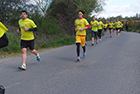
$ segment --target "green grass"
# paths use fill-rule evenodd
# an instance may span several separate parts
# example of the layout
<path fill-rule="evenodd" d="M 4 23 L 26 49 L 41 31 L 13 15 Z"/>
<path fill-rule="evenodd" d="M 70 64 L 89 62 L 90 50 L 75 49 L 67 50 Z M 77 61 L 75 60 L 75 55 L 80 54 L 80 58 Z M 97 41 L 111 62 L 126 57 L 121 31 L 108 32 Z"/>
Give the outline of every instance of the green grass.
<path fill-rule="evenodd" d="M 36 34 L 34 35 L 36 36 L 35 43 L 35 49 L 39 50 L 43 49 L 47 49 L 59 47 L 67 45 L 75 44 L 75 36 L 68 37 L 65 33 L 61 33 L 56 35 L 51 35 L 45 36 L 45 34 L 41 34 L 43 35 L 41 37 Z M 18 55 L 21 54 L 20 41 L 20 35 L 15 32 L 7 32 L 7 34 L 6 34 L 8 38 L 9 42 L 9 45 L 8 46 L 1 49 L 0 50 L 0 56 L 12 56 L 16 54 Z M 87 41 L 91 40 L 91 31 L 89 30 L 87 30 Z"/>
<path fill-rule="evenodd" d="M 135 32 L 140 33 L 140 27 L 129 27 L 129 31 L 131 32 Z"/>
<path fill-rule="evenodd" d="M 74 44 L 75 42 L 75 37 L 66 37 L 62 38 L 55 38 L 54 41 L 46 42 L 42 42 L 36 41 L 36 45 L 35 45 L 37 49 L 44 48 L 52 48 L 53 46 L 53 48 L 62 46 L 67 45 Z"/>
<path fill-rule="evenodd" d="M 19 37 L 16 32 L 7 32 L 7 34 L 6 34 L 8 38 L 9 41 L 9 45 L 8 46 L 1 49 L 0 50 L 0 54 L 2 54 L 6 53 L 10 54 L 14 52 L 15 53 L 20 52 L 20 48 L 19 43 L 20 42 Z"/>
<path fill-rule="evenodd" d="M 43 49 L 54 48 L 66 45 L 74 44 L 75 42 L 75 37 L 59 37 L 56 35 L 54 35 L 52 39 L 53 40 L 51 40 L 48 42 L 42 41 L 44 42 L 40 42 L 40 39 L 39 38 L 35 40 L 35 49 L 40 50 L 38 49 Z M 15 32 L 7 32 L 7 34 L 6 34 L 8 38 L 9 42 L 9 45 L 6 47 L 0 49 L 0 56 L 3 55 L 1 56 L 8 55 L 13 55 L 15 52 L 15 54 L 19 53 L 19 54 L 21 53 L 20 42 L 20 36 Z"/>

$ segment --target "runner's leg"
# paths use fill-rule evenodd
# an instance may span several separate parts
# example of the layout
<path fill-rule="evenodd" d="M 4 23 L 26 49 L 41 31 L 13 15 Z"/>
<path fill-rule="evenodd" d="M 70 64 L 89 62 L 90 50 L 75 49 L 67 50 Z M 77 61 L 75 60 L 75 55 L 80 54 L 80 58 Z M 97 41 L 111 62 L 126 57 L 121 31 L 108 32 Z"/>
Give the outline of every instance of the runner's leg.
<path fill-rule="evenodd" d="M 80 55 L 80 43 L 76 43 L 77 47 L 77 57 L 81 56 Z"/>

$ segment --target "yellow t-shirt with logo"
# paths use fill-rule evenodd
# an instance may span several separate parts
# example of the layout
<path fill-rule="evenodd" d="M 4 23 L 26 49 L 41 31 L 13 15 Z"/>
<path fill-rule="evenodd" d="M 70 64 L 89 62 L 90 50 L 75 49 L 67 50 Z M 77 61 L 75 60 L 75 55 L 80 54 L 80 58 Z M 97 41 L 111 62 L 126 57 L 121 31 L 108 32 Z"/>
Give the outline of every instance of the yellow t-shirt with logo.
<path fill-rule="evenodd" d="M 107 28 L 108 24 L 104 24 L 104 26 L 102 27 Z"/>
<path fill-rule="evenodd" d="M 0 22 L 0 38 L 5 34 L 8 29 Z"/>
<path fill-rule="evenodd" d="M 116 28 L 120 28 L 122 23 L 119 21 L 117 22 L 115 22 Z"/>
<path fill-rule="evenodd" d="M 24 27 L 31 28 L 36 28 L 37 27 L 33 21 L 27 18 L 27 19 L 24 20 L 20 19 L 19 22 L 19 26 L 21 30 L 21 40 L 33 40 L 34 38 L 34 36 L 33 31 L 26 31 L 25 32 Z"/>
<path fill-rule="evenodd" d="M 109 28 L 113 28 L 114 24 L 115 23 L 109 23 L 108 26 L 109 24 Z"/>
<path fill-rule="evenodd" d="M 98 27 L 96 26 L 92 26 L 95 25 L 99 25 L 98 21 L 96 20 L 90 22 L 91 28 L 92 31 L 97 32 L 98 31 Z"/>
<path fill-rule="evenodd" d="M 88 25 L 89 25 L 88 21 L 84 18 L 81 19 L 76 19 L 75 21 L 75 25 L 77 29 L 76 35 L 86 35 L 86 30 L 83 30 L 81 31 L 78 29 L 86 27 Z"/>
<path fill-rule="evenodd" d="M 99 24 L 98 29 L 102 29 L 104 24 L 103 23 L 102 21 L 98 22 Z"/>

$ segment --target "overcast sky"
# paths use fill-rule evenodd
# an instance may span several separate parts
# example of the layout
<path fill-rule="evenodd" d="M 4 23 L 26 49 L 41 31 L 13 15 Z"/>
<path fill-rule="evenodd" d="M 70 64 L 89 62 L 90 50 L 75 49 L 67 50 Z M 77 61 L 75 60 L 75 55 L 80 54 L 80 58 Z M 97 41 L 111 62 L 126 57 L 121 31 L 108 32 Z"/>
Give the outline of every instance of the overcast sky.
<path fill-rule="evenodd" d="M 104 7 L 104 11 L 101 13 L 100 13 L 98 17 L 103 17 L 107 18 L 108 17 L 113 17 L 111 16 L 115 17 L 119 15 L 122 15 L 124 17 L 129 16 L 127 17 L 134 16 L 137 14 L 135 13 L 140 13 L 140 0 L 106 0 L 105 4 L 106 2 L 106 5 Z"/>

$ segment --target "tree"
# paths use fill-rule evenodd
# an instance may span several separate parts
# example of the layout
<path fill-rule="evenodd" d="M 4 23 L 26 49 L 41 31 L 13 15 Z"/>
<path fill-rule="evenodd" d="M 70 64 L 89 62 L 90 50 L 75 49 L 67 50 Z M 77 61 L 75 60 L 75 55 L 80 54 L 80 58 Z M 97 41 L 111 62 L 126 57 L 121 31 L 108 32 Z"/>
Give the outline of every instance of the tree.
<path fill-rule="evenodd" d="M 1 0 L 0 5 L 1 9 L 0 7 L 0 12 L 1 16 L 0 14 L 0 20 L 10 20 L 12 16 L 15 16 L 18 9 L 19 10 L 20 10 L 20 6 L 21 2 L 20 0 Z"/>
<path fill-rule="evenodd" d="M 36 4 L 38 8 L 41 12 L 41 14 L 46 15 L 46 12 L 49 6 L 52 1 L 53 0 L 34 0 L 35 4 L 35 6 Z"/>
<path fill-rule="evenodd" d="M 94 12 L 98 13 L 103 10 L 104 0 L 53 0 L 47 11 L 47 16 L 52 17 L 54 17 L 58 19 L 58 23 L 59 27 L 60 27 L 66 30 L 66 32 L 70 32 L 69 33 L 74 29 L 72 28 L 70 27 L 73 27 L 74 21 L 77 17 L 77 13 L 80 9 L 81 10 L 85 11 L 84 17 L 89 18 L 92 12 Z"/>
<path fill-rule="evenodd" d="M 14 24 L 17 23 L 18 19 L 19 20 L 21 10 L 27 10 L 29 14 L 29 18 L 30 16 L 31 15 L 35 13 L 38 13 L 39 12 L 36 6 L 37 5 L 34 5 L 30 3 L 32 1 L 30 0 L 1 0 L 0 5 L 1 9 L 0 7 L 0 15 L 1 13 L 0 18 L 1 21 Z"/>

